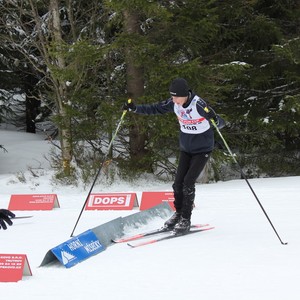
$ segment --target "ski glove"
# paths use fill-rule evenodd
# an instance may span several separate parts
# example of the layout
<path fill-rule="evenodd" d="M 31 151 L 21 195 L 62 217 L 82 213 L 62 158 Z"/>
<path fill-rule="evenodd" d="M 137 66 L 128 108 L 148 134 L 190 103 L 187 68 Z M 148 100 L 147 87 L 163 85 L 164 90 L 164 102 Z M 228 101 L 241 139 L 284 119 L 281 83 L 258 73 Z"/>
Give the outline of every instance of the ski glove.
<path fill-rule="evenodd" d="M 218 120 L 217 115 L 214 110 L 210 107 L 209 106 L 209 111 L 206 113 L 207 119 L 211 120 L 211 119 L 215 121 L 217 124 L 218 122 Z"/>
<path fill-rule="evenodd" d="M 136 111 L 136 105 L 131 101 L 126 101 L 123 106 L 123 110 L 130 111 L 134 111 L 132 112 Z"/>
<path fill-rule="evenodd" d="M 15 217 L 15 214 L 10 211 L 6 209 L 0 209 L 0 230 L 2 227 L 4 231 L 5 229 L 6 231 L 7 227 L 6 223 L 11 226 L 14 223 L 10 219 Z"/>

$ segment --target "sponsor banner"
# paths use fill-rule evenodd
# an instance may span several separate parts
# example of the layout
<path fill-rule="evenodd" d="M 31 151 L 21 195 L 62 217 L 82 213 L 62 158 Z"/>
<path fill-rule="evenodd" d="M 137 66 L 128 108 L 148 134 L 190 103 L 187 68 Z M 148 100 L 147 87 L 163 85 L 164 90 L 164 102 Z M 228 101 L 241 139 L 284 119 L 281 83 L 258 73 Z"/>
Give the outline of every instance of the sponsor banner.
<path fill-rule="evenodd" d="M 10 201 L 8 209 L 13 211 L 18 210 L 51 210 L 55 207 L 60 207 L 59 204 L 58 199 L 56 194 L 14 194 L 16 195 L 11 195 Z"/>
<path fill-rule="evenodd" d="M 162 203 L 165 202 L 169 203 L 172 209 L 175 210 L 174 203 L 174 193 L 172 192 L 143 192 L 142 195 L 140 206 L 140 210 L 146 210 Z"/>
<path fill-rule="evenodd" d="M 23 275 L 26 276 L 32 276 L 32 274 L 27 258 L 27 256 L 23 254 L 0 254 L 0 282 L 16 282 L 22 279 Z"/>
<path fill-rule="evenodd" d="M 136 193 L 94 193 L 90 195 L 85 208 L 87 210 L 132 210 L 134 206 L 138 206 L 137 198 Z"/>
<path fill-rule="evenodd" d="M 105 248 L 100 242 L 94 232 L 89 230 L 57 246 L 51 249 L 52 252 L 61 263 L 67 268 L 73 267 L 73 266 L 82 261 L 105 250 Z"/>
<path fill-rule="evenodd" d="M 178 118 L 180 121 L 181 122 L 184 124 L 188 125 L 192 125 L 199 124 L 206 120 L 206 119 L 202 117 L 203 118 L 188 120 L 180 118 Z"/>

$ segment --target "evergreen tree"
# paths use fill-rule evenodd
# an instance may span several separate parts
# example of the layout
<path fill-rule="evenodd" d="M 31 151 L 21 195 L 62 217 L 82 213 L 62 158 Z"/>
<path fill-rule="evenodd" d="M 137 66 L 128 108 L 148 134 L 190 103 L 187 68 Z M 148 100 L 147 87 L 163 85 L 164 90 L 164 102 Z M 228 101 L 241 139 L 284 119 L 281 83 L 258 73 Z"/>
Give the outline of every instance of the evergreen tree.
<path fill-rule="evenodd" d="M 122 22 L 113 44 L 114 51 L 122 51 L 123 47 L 130 47 L 132 60 L 131 64 L 141 67 L 143 71 L 144 89 L 144 95 L 133 100 L 137 103 L 151 103 L 169 98 L 168 88 L 171 80 L 178 76 L 187 78 L 193 88 L 206 96 L 216 95 L 216 82 L 211 84 L 211 78 L 221 76 L 221 72 L 208 68 L 205 56 L 209 51 L 208 46 L 218 31 L 215 9 L 212 5 L 213 1 L 180 1 L 172 2 L 164 1 L 157 3 L 141 1 L 109 1 L 111 9 L 118 13 L 129 10 L 139 16 L 140 32 L 129 32 L 125 30 Z M 130 116 L 130 126 L 136 130 L 135 134 L 130 136 L 131 144 L 138 145 L 139 158 L 133 155 L 133 147 L 128 148 L 132 158 L 132 166 L 136 167 L 137 163 L 141 168 L 149 170 L 149 165 L 152 172 L 159 172 L 164 175 L 175 172 L 175 167 L 169 159 L 178 153 L 178 126 L 174 115 L 150 117 Z M 118 23 L 123 20 L 122 15 L 116 14 L 115 19 Z"/>
<path fill-rule="evenodd" d="M 122 113 L 122 104 L 130 97 L 137 103 L 151 103 L 169 98 L 168 88 L 171 80 L 178 76 L 186 78 L 194 90 L 216 108 L 228 122 L 228 127 L 221 131 L 238 156 L 241 162 L 249 171 L 249 176 L 288 174 L 298 174 L 299 132 L 299 6 L 296 0 L 214 1 L 191 0 L 187 1 L 146 1 L 142 0 L 78 1 L 65 0 L 37 1 L 0 1 L 1 15 L 0 37 L 2 42 L 0 46 L 1 88 L 2 100 L 9 99 L 17 92 L 26 92 L 28 128 L 32 125 L 29 121 L 38 119 L 37 114 L 46 108 L 51 120 L 57 125 L 60 139 L 58 162 L 59 169 L 63 167 L 62 178 L 72 173 L 71 162 L 79 166 L 80 177 L 86 181 L 93 177 Z M 110 154 L 125 175 L 147 170 L 161 176 L 172 175 L 175 170 L 174 159 L 178 151 L 178 125 L 174 115 L 155 116 L 150 118 L 128 114 Z M 0 114 L 11 105 L 9 101 L 1 101 Z M 214 158 L 217 167 L 218 158 L 222 151 L 215 151 Z"/>
<path fill-rule="evenodd" d="M 258 176 L 262 174 L 274 175 L 289 174 L 295 174 L 300 171 L 296 163 L 296 156 L 297 142 L 293 141 L 293 153 L 289 152 L 286 141 L 292 138 L 286 133 L 296 130 L 298 125 L 292 123 L 298 118 L 296 100 L 293 107 L 284 105 L 290 99 L 298 99 L 299 91 L 299 82 L 296 75 L 299 71 L 297 64 L 279 56 L 278 49 L 283 49 L 299 35 L 299 6 L 296 1 L 226 1 L 226 3 L 219 1 L 217 6 L 221 34 L 215 43 L 215 47 L 219 49 L 219 55 L 214 56 L 215 62 L 236 64 L 248 66 L 244 72 L 228 78 L 232 84 L 230 90 L 223 89 L 222 98 L 224 102 L 222 106 L 229 122 L 229 130 L 225 131 L 225 135 L 239 155 L 242 163 L 247 168 L 249 176 Z M 278 117 L 283 115 L 283 107 L 290 109 L 288 122 L 286 118 Z M 297 141 L 300 136 L 292 135 Z"/>
<path fill-rule="evenodd" d="M 37 81 L 31 81 L 30 88 L 38 90 L 39 101 L 51 111 L 52 119 L 58 127 L 59 132 L 61 155 L 60 165 L 63 170 L 63 176 L 71 176 L 71 163 L 77 142 L 76 125 L 82 121 L 77 119 L 78 115 L 82 115 L 82 111 L 78 114 L 79 103 L 85 102 L 85 108 L 91 100 L 98 101 L 95 97 L 99 90 L 94 87 L 99 77 L 93 73 L 97 71 L 97 62 L 102 60 L 103 53 L 97 44 L 93 45 L 89 40 L 99 38 L 101 42 L 101 32 L 95 30 L 96 17 L 100 7 L 97 0 L 87 6 L 81 2 L 74 6 L 72 1 L 60 1 L 56 0 L 35 2 L 31 0 L 27 2 L 19 1 L 7 3 L 2 3 L 1 10 L 4 22 L 3 27 L 7 34 L 7 49 L 18 54 L 24 64 L 29 65 Z M 86 97 L 79 100 L 79 97 L 84 95 Z M 93 111 L 97 111 L 97 105 Z M 91 110 L 91 105 L 87 110 Z"/>

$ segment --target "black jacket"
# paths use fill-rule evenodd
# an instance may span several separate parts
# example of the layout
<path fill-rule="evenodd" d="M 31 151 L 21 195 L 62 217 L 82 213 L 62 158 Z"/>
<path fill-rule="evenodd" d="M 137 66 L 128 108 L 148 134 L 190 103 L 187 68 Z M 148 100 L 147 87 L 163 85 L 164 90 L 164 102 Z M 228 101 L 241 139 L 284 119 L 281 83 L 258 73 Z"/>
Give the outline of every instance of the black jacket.
<path fill-rule="evenodd" d="M 180 144 L 180 150 L 189 153 L 193 154 L 200 153 L 208 153 L 212 151 L 214 147 L 214 137 L 213 126 L 209 120 L 209 126 L 207 130 L 198 134 L 192 134 L 180 131 L 180 136 L 179 140 Z M 149 115 L 153 115 L 164 114 L 170 112 L 174 112 L 174 103 L 171 98 L 158 103 L 145 105 L 136 105 L 135 113 L 140 114 Z M 208 121 L 207 114 L 204 109 L 207 107 L 211 110 L 212 108 L 208 106 L 204 100 L 200 98 L 196 101 L 196 107 L 199 114 L 203 119 L 206 123 Z M 191 103 L 194 98 L 198 96 L 191 91 L 189 95 L 188 100 L 184 105 L 183 108 L 187 108 Z M 219 128 L 224 127 L 225 123 L 223 119 L 217 115 L 217 124 Z"/>

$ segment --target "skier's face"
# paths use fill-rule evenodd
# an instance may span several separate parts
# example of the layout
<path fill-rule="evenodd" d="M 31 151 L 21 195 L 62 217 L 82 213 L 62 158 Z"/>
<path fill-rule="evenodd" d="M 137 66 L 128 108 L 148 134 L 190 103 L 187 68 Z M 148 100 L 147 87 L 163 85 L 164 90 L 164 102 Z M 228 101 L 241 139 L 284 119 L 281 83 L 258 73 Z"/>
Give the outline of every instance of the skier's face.
<path fill-rule="evenodd" d="M 172 96 L 172 101 L 176 104 L 181 106 L 185 104 L 187 100 L 188 97 L 187 96 L 183 97 Z"/>

